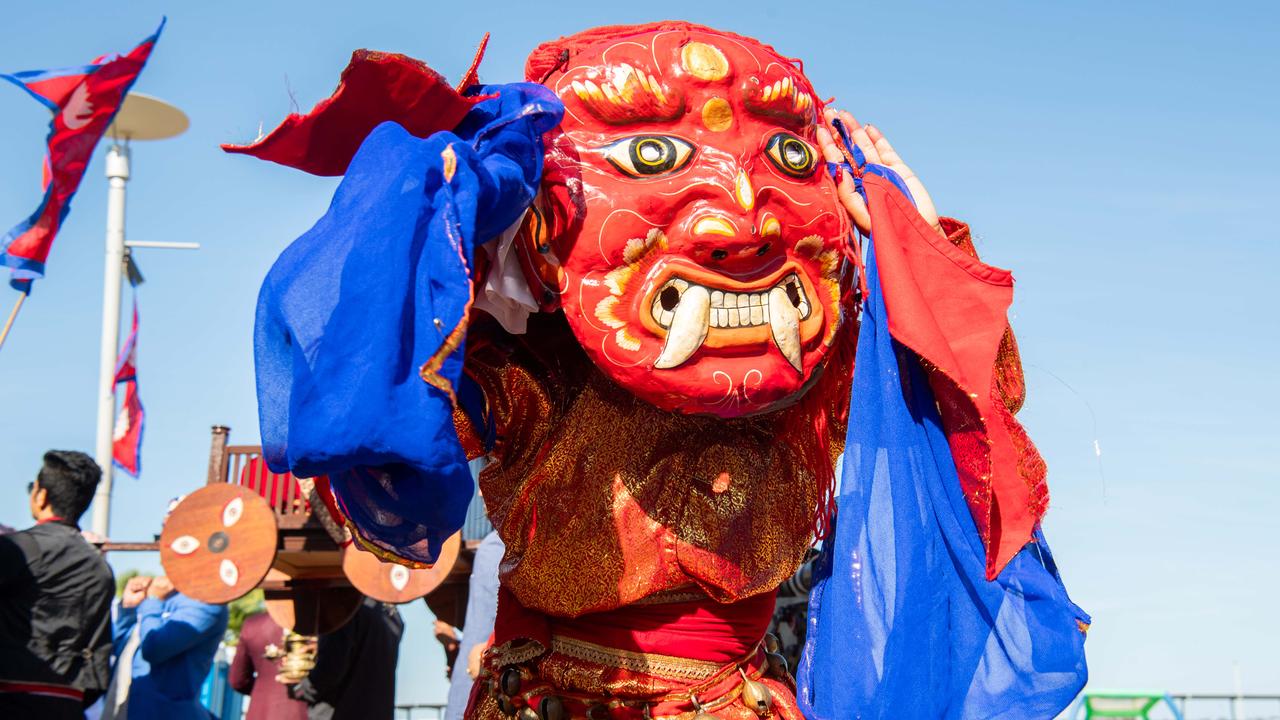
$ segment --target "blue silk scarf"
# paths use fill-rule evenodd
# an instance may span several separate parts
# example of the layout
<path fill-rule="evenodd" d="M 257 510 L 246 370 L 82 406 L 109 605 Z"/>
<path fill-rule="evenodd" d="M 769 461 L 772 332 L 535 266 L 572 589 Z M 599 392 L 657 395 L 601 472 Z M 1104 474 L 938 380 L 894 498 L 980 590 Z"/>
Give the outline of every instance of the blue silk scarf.
<path fill-rule="evenodd" d="M 268 274 L 260 293 L 255 332 L 255 354 L 263 453 L 272 470 L 307 477 L 329 474 L 334 495 L 365 543 L 424 564 L 434 560 L 443 541 L 461 526 L 474 486 L 451 419 L 463 363 L 466 314 L 472 295 L 474 249 L 516 222 L 531 203 L 540 182 L 543 155 L 542 134 L 558 124 L 564 108 L 552 92 L 534 83 L 476 87 L 473 94 L 494 96 L 475 105 L 456 129 L 419 139 L 391 121 L 374 128 L 352 160 L 325 216 L 285 250 Z"/>

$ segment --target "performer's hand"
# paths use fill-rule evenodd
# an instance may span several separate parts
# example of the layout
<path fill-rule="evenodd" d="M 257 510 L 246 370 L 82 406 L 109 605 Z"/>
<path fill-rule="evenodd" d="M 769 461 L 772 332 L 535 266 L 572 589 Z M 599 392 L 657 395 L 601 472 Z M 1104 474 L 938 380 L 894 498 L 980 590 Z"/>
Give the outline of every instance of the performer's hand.
<path fill-rule="evenodd" d="M 938 232 L 944 235 L 933 201 L 921 181 L 903 161 L 883 134 L 873 126 L 862 126 L 849 112 L 826 109 L 825 116 L 828 126 L 837 118 L 844 124 L 854 142 L 862 152 L 868 162 L 888 167 L 901 177 L 909 189 L 921 216 Z M 870 232 L 870 217 L 865 202 L 856 191 L 852 176 L 842 169 L 838 183 L 838 197 L 860 231 L 866 234 Z M 820 126 L 817 131 L 817 139 L 826 161 L 838 163 L 845 160 L 837 140 L 826 126 Z"/>
<path fill-rule="evenodd" d="M 152 582 L 152 578 L 147 576 L 135 576 L 127 581 L 123 590 L 121 598 L 121 607 L 128 609 L 137 607 L 147 595 L 148 588 Z"/>
<path fill-rule="evenodd" d="M 160 576 L 153 579 L 147 590 L 147 596 L 154 599 L 163 600 L 174 594 L 175 590 L 170 580 L 165 576 Z"/>

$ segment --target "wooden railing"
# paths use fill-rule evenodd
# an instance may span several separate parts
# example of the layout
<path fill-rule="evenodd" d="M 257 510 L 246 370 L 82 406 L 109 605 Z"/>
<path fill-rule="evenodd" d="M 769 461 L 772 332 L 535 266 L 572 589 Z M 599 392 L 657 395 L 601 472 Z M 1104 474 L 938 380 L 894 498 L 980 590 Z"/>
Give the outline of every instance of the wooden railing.
<path fill-rule="evenodd" d="M 298 479 L 289 473 L 272 473 L 262 458 L 261 445 L 228 445 L 229 428 L 222 426 L 213 426 L 207 483 L 212 484 L 229 482 L 243 485 L 261 495 L 271 506 L 277 517 L 277 526 L 281 529 L 296 529 L 311 525 L 320 528 L 319 523 L 312 520 L 309 503 L 299 484 Z"/>

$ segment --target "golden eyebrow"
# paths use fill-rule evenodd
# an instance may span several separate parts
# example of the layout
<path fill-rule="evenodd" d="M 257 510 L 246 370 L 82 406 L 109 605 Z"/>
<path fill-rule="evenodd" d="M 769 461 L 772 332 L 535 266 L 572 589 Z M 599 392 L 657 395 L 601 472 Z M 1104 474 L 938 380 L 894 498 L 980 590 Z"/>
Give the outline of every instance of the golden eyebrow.
<path fill-rule="evenodd" d="M 813 125 L 816 121 L 815 102 L 813 96 L 807 91 L 798 86 L 789 75 L 770 84 L 750 87 L 744 91 L 744 104 L 749 112 L 783 121 L 786 124 L 801 128 Z"/>
<path fill-rule="evenodd" d="M 605 68 L 605 79 L 599 82 L 587 77 L 585 71 L 578 73 L 578 77 L 570 83 L 575 94 L 591 113 L 604 122 L 616 125 L 635 123 L 674 120 L 682 115 L 684 108 L 683 95 L 665 84 L 652 73 L 625 63 Z"/>

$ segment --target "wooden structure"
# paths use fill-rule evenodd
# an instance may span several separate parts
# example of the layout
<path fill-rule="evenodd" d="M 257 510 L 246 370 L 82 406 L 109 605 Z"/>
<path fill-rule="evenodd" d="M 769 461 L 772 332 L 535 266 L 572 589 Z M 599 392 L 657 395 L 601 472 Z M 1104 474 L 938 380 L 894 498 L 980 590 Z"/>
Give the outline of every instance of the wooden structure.
<path fill-rule="evenodd" d="M 465 610 L 467 583 L 475 541 L 464 547 L 460 534 L 448 540 L 438 562 L 430 569 L 415 570 L 382 561 L 352 544 L 348 533 L 334 522 L 322 503 L 312 481 L 268 470 L 258 445 L 229 445 L 229 427 L 213 426 L 206 486 L 188 495 L 167 518 L 158 548 L 167 574 L 182 593 L 209 602 L 224 603 L 257 586 L 264 590 L 269 611 L 278 623 L 306 635 L 331 631 L 347 621 L 364 595 L 386 602 L 403 603 L 438 592 L 438 602 L 427 601 L 438 618 L 460 627 Z M 133 544 L 127 549 L 157 549 Z M 126 549 L 122 544 L 112 544 L 108 549 Z"/>

